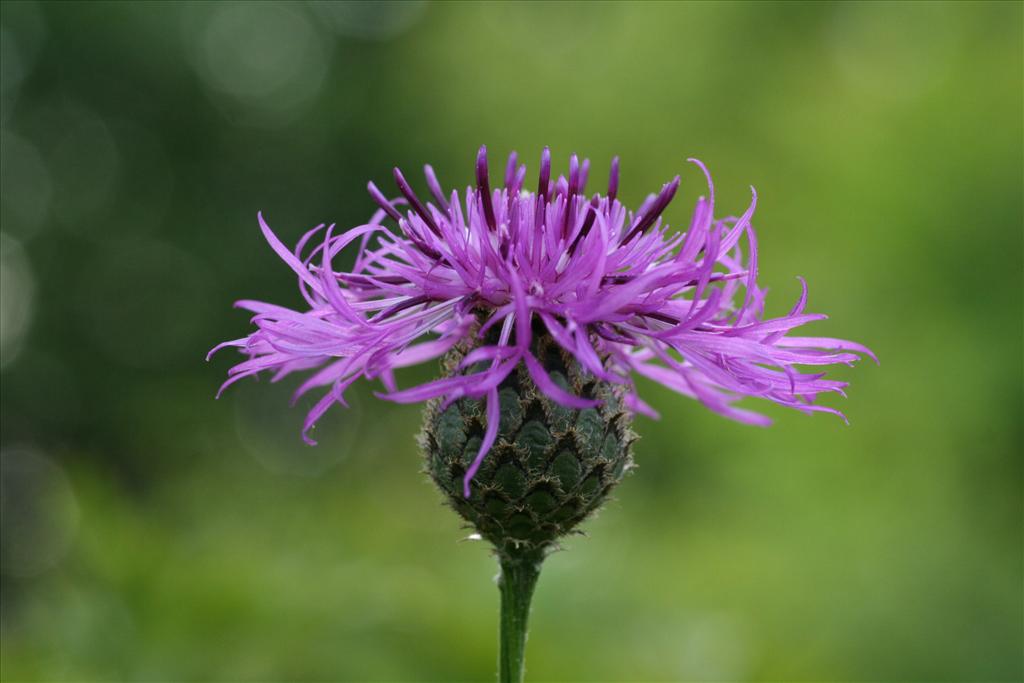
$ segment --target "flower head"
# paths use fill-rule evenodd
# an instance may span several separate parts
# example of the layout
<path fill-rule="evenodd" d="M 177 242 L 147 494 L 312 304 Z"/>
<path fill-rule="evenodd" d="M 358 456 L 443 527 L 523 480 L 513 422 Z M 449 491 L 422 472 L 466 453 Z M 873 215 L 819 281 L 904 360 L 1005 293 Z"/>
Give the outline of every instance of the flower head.
<path fill-rule="evenodd" d="M 786 316 L 764 319 L 765 292 L 757 284 L 758 245 L 751 223 L 757 195 L 739 217 L 715 218 L 714 186 L 703 163 L 690 159 L 704 173 L 709 193 L 697 201 L 686 231 L 672 231 L 663 217 L 680 184 L 678 175 L 631 212 L 618 201 L 619 159 L 613 160 L 606 194 L 586 195 L 590 161 L 571 157 L 568 175 L 552 179 L 550 151 L 543 151 L 536 193 L 524 188 L 526 168 L 510 155 L 501 187 L 491 185 L 484 146 L 476 162 L 476 186 L 445 195 L 430 165 L 423 169 L 433 202 L 421 201 L 397 167 L 393 175 L 401 196 L 390 200 L 371 182 L 368 190 L 379 209 L 367 223 L 337 234 L 334 225 L 309 230 L 290 251 L 259 215 L 260 226 L 271 247 L 294 272 L 307 305 L 302 311 L 247 299 L 236 304 L 254 313 L 255 332 L 217 347 L 236 346 L 250 357 L 231 369 L 222 389 L 247 376 L 270 370 L 275 381 L 296 371 L 313 371 L 295 391 L 295 399 L 317 388 L 325 391 L 306 417 L 302 438 L 313 444 L 308 432 L 333 403 L 345 404 L 345 390 L 359 378 L 379 379 L 386 390 L 377 396 L 404 404 L 439 399 L 445 406 L 464 397 L 484 400 L 487 429 L 475 458 L 465 475 L 465 490 L 496 439 L 499 422 L 499 386 L 522 363 L 538 389 L 557 404 L 576 409 L 593 407 L 599 400 L 576 395 L 550 376 L 532 350 L 535 335 L 546 335 L 599 381 L 619 386 L 628 409 L 657 418 L 657 413 L 638 396 L 634 381 L 638 374 L 695 399 L 716 412 L 747 424 L 766 425 L 769 418 L 734 405 L 738 399 L 752 395 L 801 411 L 841 412 L 813 403 L 819 393 L 842 392 L 846 384 L 797 367 L 853 363 L 870 349 L 842 339 L 790 335 L 796 328 L 827 316 L 805 312 L 807 286 Z M 461 360 L 461 372 L 409 388 L 398 388 L 394 370 L 439 358 L 471 335 L 479 341 Z M 340 271 L 333 264 L 346 247 L 355 251 L 352 269 Z"/>

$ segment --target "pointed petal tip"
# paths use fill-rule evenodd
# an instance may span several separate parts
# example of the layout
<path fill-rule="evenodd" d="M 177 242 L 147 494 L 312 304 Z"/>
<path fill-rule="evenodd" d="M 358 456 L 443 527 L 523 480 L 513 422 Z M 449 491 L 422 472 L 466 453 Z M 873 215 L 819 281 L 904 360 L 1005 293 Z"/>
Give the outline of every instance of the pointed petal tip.
<path fill-rule="evenodd" d="M 262 232 L 265 234 L 269 232 L 272 232 L 268 224 L 262 211 L 258 211 L 257 214 L 258 221 Z"/>
<path fill-rule="evenodd" d="M 705 177 L 708 183 L 709 187 L 712 187 L 711 175 L 709 170 L 705 163 L 701 160 L 696 158 L 688 158 L 687 161 L 697 166 L 701 171 Z"/>

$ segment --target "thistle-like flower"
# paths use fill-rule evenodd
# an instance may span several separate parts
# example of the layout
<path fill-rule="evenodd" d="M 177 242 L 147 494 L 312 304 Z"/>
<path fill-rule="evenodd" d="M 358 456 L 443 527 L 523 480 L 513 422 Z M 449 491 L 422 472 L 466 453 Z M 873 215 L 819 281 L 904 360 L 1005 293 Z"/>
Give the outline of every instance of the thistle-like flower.
<path fill-rule="evenodd" d="M 740 217 L 715 218 L 714 185 L 703 163 L 691 159 L 707 179 L 707 196 L 699 198 L 685 231 L 672 231 L 663 217 L 681 182 L 677 176 L 631 212 L 618 201 L 619 159 L 612 162 L 606 195 L 586 193 L 590 162 L 571 157 L 568 175 L 552 179 L 550 152 L 544 149 L 535 193 L 524 187 L 526 170 L 512 153 L 505 168 L 504 187 L 492 187 L 484 147 L 476 160 L 476 186 L 446 195 L 429 164 L 424 170 L 432 202 L 422 202 L 397 167 L 393 175 L 401 196 L 389 200 L 371 181 L 368 191 L 379 208 L 368 223 L 336 234 L 334 225 L 309 230 L 290 251 L 259 216 L 260 227 L 271 246 L 294 272 L 307 305 L 302 311 L 247 299 L 236 304 L 254 313 L 255 332 L 217 347 L 236 346 L 250 357 L 232 368 L 223 388 L 245 377 L 269 370 L 276 380 L 297 371 L 312 371 L 294 395 L 326 389 L 305 420 L 303 439 L 312 444 L 310 432 L 319 417 L 335 403 L 345 404 L 345 390 L 359 378 L 379 379 L 385 390 L 378 397 L 402 403 L 428 402 L 421 440 L 430 474 L 454 507 L 497 547 L 509 587 L 523 566 L 538 566 L 544 551 L 596 508 L 630 465 L 631 414 L 658 415 L 637 393 L 635 376 L 644 376 L 727 417 L 750 424 L 766 425 L 768 418 L 734 404 L 743 397 L 758 397 L 805 412 L 838 410 L 813 403 L 820 393 L 842 392 L 846 384 L 797 367 L 853 363 L 870 349 L 842 339 L 790 335 L 796 328 L 826 316 L 806 312 L 807 286 L 786 316 L 764 319 L 765 291 L 757 285 L 758 244 L 751 224 L 757 193 Z M 444 357 L 444 376 L 416 387 L 398 388 L 394 370 Z M 355 249 L 353 268 L 340 272 L 334 265 L 345 247 Z"/>

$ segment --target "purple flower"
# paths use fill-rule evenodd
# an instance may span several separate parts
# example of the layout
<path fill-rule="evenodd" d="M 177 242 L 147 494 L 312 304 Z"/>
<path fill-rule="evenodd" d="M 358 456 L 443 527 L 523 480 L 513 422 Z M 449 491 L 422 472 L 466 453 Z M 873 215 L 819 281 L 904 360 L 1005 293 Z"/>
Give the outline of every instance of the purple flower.
<path fill-rule="evenodd" d="M 805 312 L 807 287 L 786 316 L 764 319 L 765 291 L 757 286 L 758 245 L 751 223 L 757 195 L 740 217 L 714 218 L 714 189 L 706 166 L 691 158 L 707 178 L 708 195 L 698 200 L 686 232 L 671 231 L 662 216 L 680 186 L 678 176 L 631 212 L 618 201 L 618 159 L 613 160 L 606 195 L 585 196 L 590 161 L 571 157 L 569 175 L 551 179 L 550 150 L 543 150 L 537 192 L 523 189 L 526 168 L 510 155 L 502 187 L 491 188 L 485 147 L 481 147 L 476 164 L 476 187 L 445 195 L 430 165 L 424 171 L 433 202 L 423 203 L 397 168 L 393 175 L 402 197 L 390 200 L 371 182 L 368 190 L 380 208 L 367 223 L 336 235 L 333 225 L 310 230 L 290 252 L 259 215 L 260 228 L 273 249 L 294 271 L 307 305 L 303 311 L 246 299 L 235 304 L 254 313 L 255 332 L 216 347 L 237 346 L 250 358 L 231 368 L 221 391 L 241 378 L 270 370 L 275 381 L 296 371 L 313 371 L 295 392 L 295 399 L 314 389 L 327 389 L 306 417 L 302 438 L 314 445 L 308 431 L 333 403 L 345 404 L 344 391 L 359 378 L 380 379 L 386 390 L 379 397 L 406 404 L 440 398 L 447 404 L 464 397 L 486 399 L 487 430 L 476 459 L 465 476 L 465 490 L 496 438 L 499 421 L 498 385 L 522 362 L 536 385 L 553 400 L 570 408 L 590 408 L 597 402 L 571 394 L 551 378 L 531 352 L 531 338 L 542 328 L 599 380 L 622 385 L 629 409 L 657 418 L 657 413 L 638 397 L 633 378 L 639 374 L 698 401 L 718 413 L 748 424 L 767 425 L 767 417 L 733 405 L 740 397 L 755 396 L 803 411 L 840 412 L 813 402 L 820 392 L 842 392 L 846 384 L 796 367 L 850 364 L 872 351 L 857 343 L 834 338 L 789 336 L 795 328 L 827 316 Z M 439 358 L 470 334 L 481 341 L 463 360 L 465 372 L 401 390 L 396 384 L 394 370 Z M 347 246 L 356 251 L 352 270 L 336 271 L 333 263 Z M 483 341 L 491 328 L 501 331 L 494 345 Z"/>

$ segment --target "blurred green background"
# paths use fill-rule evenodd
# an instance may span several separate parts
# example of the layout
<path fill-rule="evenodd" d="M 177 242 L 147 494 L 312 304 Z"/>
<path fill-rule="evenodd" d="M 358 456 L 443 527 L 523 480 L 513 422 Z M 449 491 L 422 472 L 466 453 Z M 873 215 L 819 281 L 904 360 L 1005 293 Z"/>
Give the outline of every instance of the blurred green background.
<path fill-rule="evenodd" d="M 232 301 L 250 297 L 298 306 L 294 277 L 263 242 L 254 217 L 261 209 L 286 242 L 320 221 L 356 226 L 373 211 L 365 181 L 386 185 L 396 163 L 412 174 L 429 161 L 449 188 L 469 184 L 476 147 L 487 142 L 496 160 L 516 148 L 532 165 L 546 143 L 562 165 L 572 151 L 591 157 L 599 185 L 612 154 L 622 155 L 624 200 L 634 205 L 678 172 L 684 185 L 668 219 L 682 225 L 703 184 L 688 155 L 709 163 L 724 214 L 742 211 L 755 184 L 763 284 L 770 286 L 769 313 L 787 311 L 807 277 L 811 309 L 832 315 L 812 331 L 872 345 L 882 360 L 835 373 L 852 382 L 849 399 L 836 401 L 853 423 L 765 408 L 778 422 L 767 431 L 738 425 L 648 383 L 641 390 L 665 418 L 637 421 L 639 469 L 587 531 L 548 561 L 536 596 L 527 666 L 532 681 L 1017 681 L 1022 673 L 1022 153 L 1022 3 L 859 4 L 81 3 L 2 3 L 2 666 L 2 680 L 246 680 L 485 681 L 493 678 L 496 647 L 496 565 L 483 545 L 471 542 L 422 474 L 414 442 L 419 408 L 379 402 L 360 386 L 350 412 L 336 410 L 320 423 L 318 449 L 298 439 L 305 408 L 286 405 L 293 383 L 246 382 L 213 401 L 232 354 L 202 362 L 207 348 L 250 329 Z M 431 377 L 433 367 L 413 371 L 406 383 Z"/>

